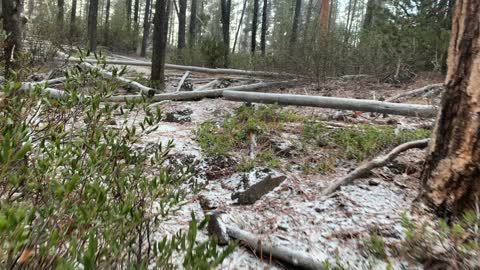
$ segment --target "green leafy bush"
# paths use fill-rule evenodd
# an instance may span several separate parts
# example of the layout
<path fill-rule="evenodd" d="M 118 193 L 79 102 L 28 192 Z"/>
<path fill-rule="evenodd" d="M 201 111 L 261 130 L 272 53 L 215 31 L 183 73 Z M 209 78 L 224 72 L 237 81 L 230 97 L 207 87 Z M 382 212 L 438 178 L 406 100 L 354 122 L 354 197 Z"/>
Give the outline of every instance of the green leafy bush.
<path fill-rule="evenodd" d="M 160 111 L 151 111 L 145 103 L 110 104 L 102 102 L 118 85 L 112 81 L 100 79 L 98 72 L 79 73 L 78 69 L 66 70 L 65 98 L 55 99 L 45 96 L 41 86 L 30 92 L 21 91 L 19 82 L 7 82 L 1 86 L 0 117 L 0 269 L 20 268 L 43 269 L 106 269 L 117 268 L 144 269 L 153 265 L 166 269 L 177 268 L 180 263 L 187 269 L 209 269 L 219 264 L 232 248 L 219 251 L 213 241 L 197 242 L 197 231 L 205 226 L 203 222 L 197 222 L 193 216 L 188 231 L 160 239 L 156 235 L 163 235 L 159 226 L 180 208 L 195 182 L 191 171 L 181 167 L 174 173 L 165 165 L 174 142 L 163 145 L 156 145 L 151 152 L 138 146 L 140 136 L 155 131 L 161 118 Z M 130 115 L 135 115 L 136 125 L 132 125 Z M 84 96 L 84 91 L 88 91 L 89 97 Z"/>

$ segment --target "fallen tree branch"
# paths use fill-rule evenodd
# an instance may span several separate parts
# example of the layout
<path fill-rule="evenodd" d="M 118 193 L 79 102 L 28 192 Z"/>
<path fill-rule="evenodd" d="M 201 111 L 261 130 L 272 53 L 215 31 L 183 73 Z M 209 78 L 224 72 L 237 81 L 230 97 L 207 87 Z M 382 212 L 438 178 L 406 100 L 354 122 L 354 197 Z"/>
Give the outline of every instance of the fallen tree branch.
<path fill-rule="evenodd" d="M 211 81 L 208 83 L 198 87 L 199 88 L 194 89 L 194 91 L 201 91 L 206 89 L 210 89 L 214 87 L 215 85 L 216 84 L 220 82 L 218 79 L 214 79 L 216 80 Z"/>
<path fill-rule="evenodd" d="M 47 86 L 42 91 L 43 92 L 48 95 L 55 98 L 59 98 L 64 97 L 66 93 L 64 91 L 52 88 L 49 88 L 48 86 L 54 84 L 62 83 L 66 81 L 66 77 L 61 77 L 49 80 L 45 80 L 37 82 L 26 82 L 21 84 L 23 85 L 19 88 L 24 91 L 34 91 L 36 86 Z"/>
<path fill-rule="evenodd" d="M 305 252 L 299 251 L 294 248 L 285 246 L 276 242 L 269 237 L 265 239 L 239 228 L 235 225 L 226 224 L 221 220 L 221 216 L 216 212 L 210 219 L 209 228 L 209 232 L 222 240 L 221 242 L 228 241 L 228 237 L 230 237 L 238 240 L 243 244 L 252 249 L 252 251 L 264 257 L 268 258 L 272 257 L 287 263 L 299 269 L 318 270 L 325 269 L 322 261 L 318 257 L 314 257 Z"/>
<path fill-rule="evenodd" d="M 387 102 L 392 102 L 407 98 L 408 97 L 413 97 L 418 96 L 425 93 L 432 92 L 436 93 L 444 90 L 444 84 L 442 83 L 440 84 L 434 84 L 425 86 L 408 92 L 402 93 L 392 97 L 385 100 Z"/>
<path fill-rule="evenodd" d="M 179 92 L 185 81 L 188 77 L 190 75 L 190 71 L 186 71 L 184 75 L 182 77 L 176 89 L 176 92 Z"/>
<path fill-rule="evenodd" d="M 322 196 L 327 196 L 331 194 L 336 191 L 339 187 L 350 184 L 354 180 L 358 178 L 362 177 L 368 174 L 372 169 L 384 166 L 385 165 L 393 160 L 401 153 L 410 149 L 417 148 L 423 148 L 427 147 L 430 139 L 423 139 L 405 143 L 400 145 L 396 147 L 387 154 L 377 157 L 370 161 L 360 166 L 346 176 L 336 181 L 328 187 L 322 191 Z"/>
<path fill-rule="evenodd" d="M 222 94 L 227 100 L 247 102 L 287 105 L 306 106 L 326 108 L 346 110 L 369 112 L 385 113 L 389 114 L 418 117 L 435 117 L 437 111 L 434 106 L 413 104 L 403 104 L 377 101 L 373 100 L 368 100 L 344 98 L 327 97 L 317 96 L 283 94 L 257 93 L 243 93 L 232 91 L 226 91 Z"/>
<path fill-rule="evenodd" d="M 113 73 L 102 69 L 91 64 L 89 61 L 85 60 L 86 61 L 77 61 L 79 62 L 85 67 L 89 69 L 93 69 L 98 71 L 102 76 L 104 78 L 109 79 L 113 79 L 119 81 L 140 92 L 147 96 L 153 96 L 157 91 L 158 90 L 143 85 L 135 81 L 119 76 L 114 76 Z M 72 59 L 69 56 L 61 52 L 57 52 L 61 57 L 67 59 L 67 60 Z M 79 60 L 81 59 L 75 58 Z"/>
<path fill-rule="evenodd" d="M 229 69 L 219 68 L 217 69 L 193 66 L 187 66 L 171 64 L 165 64 L 165 69 L 172 69 L 186 71 L 205 73 L 216 74 L 225 74 L 238 75 L 251 76 L 274 77 L 303 77 L 295 74 L 285 73 L 281 73 L 261 71 L 244 70 L 234 69 Z M 138 61 L 116 60 L 106 60 L 106 64 L 111 65 L 141 66 L 151 67 L 151 62 L 145 61 Z M 62 55 L 61 60 L 66 60 L 70 62 L 74 62 L 78 63 L 82 62 L 93 63 L 99 62 L 95 59 L 84 59 L 83 61 L 79 58 L 71 57 Z"/>
<path fill-rule="evenodd" d="M 231 87 L 220 89 L 209 90 L 201 91 L 185 91 L 179 92 L 158 94 L 151 97 L 150 100 L 156 102 L 166 100 L 196 100 L 204 98 L 217 98 L 222 96 L 224 91 L 256 91 L 260 89 L 274 86 L 279 85 L 284 85 L 293 83 L 296 81 L 280 81 L 278 82 L 265 82 L 253 84 L 238 86 Z M 111 96 L 104 101 L 119 102 L 134 100 L 142 100 L 144 97 L 141 95 L 124 95 L 120 96 Z"/>

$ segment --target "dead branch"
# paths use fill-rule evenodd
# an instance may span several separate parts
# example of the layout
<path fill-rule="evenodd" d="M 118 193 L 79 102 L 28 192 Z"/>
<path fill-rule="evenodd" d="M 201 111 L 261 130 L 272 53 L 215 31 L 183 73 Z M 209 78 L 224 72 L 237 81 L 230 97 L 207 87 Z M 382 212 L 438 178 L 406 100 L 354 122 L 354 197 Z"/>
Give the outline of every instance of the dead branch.
<path fill-rule="evenodd" d="M 398 115 L 417 117 L 435 117 L 437 110 L 434 106 L 413 104 L 402 104 L 369 100 L 342 98 L 285 94 L 255 93 L 243 93 L 232 91 L 226 91 L 222 94 L 227 100 L 247 102 L 287 105 L 306 106 L 356 111 L 384 113 Z"/>
<path fill-rule="evenodd" d="M 288 247 L 281 244 L 277 243 L 269 236 L 261 237 L 241 229 L 236 225 L 224 223 L 221 219 L 221 216 L 217 213 L 211 216 L 209 227 L 209 233 L 220 239 L 223 243 L 227 242 L 229 237 L 239 240 L 243 244 L 249 247 L 254 252 L 268 258 L 272 257 L 290 264 L 298 269 L 319 270 L 324 269 L 324 265 L 320 258 L 316 258 L 305 252 L 300 251 L 292 247 Z"/>
<path fill-rule="evenodd" d="M 431 92 L 436 93 L 444 90 L 444 86 L 442 82 L 441 84 L 435 84 L 429 85 L 407 92 L 399 94 L 390 98 L 386 99 L 386 102 L 391 102 L 398 101 L 404 99 L 408 97 L 413 97 L 421 95 L 425 93 Z"/>
<path fill-rule="evenodd" d="M 222 96 L 224 91 L 256 91 L 260 89 L 274 86 L 278 85 L 282 85 L 291 84 L 297 82 L 294 80 L 292 81 L 264 82 L 260 83 L 238 86 L 231 87 L 220 89 L 209 90 L 199 91 L 185 91 L 172 93 L 168 93 L 158 94 L 151 97 L 150 101 L 156 102 L 166 100 L 198 100 L 204 98 L 217 98 Z M 106 99 L 106 101 L 117 102 L 121 102 L 129 100 L 142 100 L 144 96 L 140 95 L 124 95 L 120 96 L 113 96 Z"/>
<path fill-rule="evenodd" d="M 372 169 L 384 166 L 385 165 L 393 160 L 401 153 L 410 149 L 417 148 L 423 148 L 427 147 L 430 139 L 423 139 L 405 143 L 400 145 L 396 147 L 387 154 L 377 157 L 370 161 L 360 166 L 346 176 L 336 181 L 328 187 L 322 191 L 322 195 L 325 196 L 329 195 L 336 191 L 339 187 L 350 184 L 354 180 L 358 178 L 362 177 L 368 174 Z"/>
<path fill-rule="evenodd" d="M 177 87 L 176 92 L 179 92 L 183 85 L 185 81 L 188 77 L 190 75 L 190 71 L 186 71 L 184 75 L 182 77 Z"/>
<path fill-rule="evenodd" d="M 211 81 L 208 83 L 198 87 L 199 88 L 194 89 L 194 91 L 201 91 L 207 89 L 213 89 L 213 88 L 216 84 L 220 82 L 218 79 L 214 79 L 216 80 Z"/>
<path fill-rule="evenodd" d="M 171 64 L 165 64 L 165 69 L 170 69 L 186 71 L 215 74 L 226 74 L 237 75 L 250 76 L 273 77 L 303 77 L 295 74 L 260 71 L 245 70 L 217 68 L 216 69 L 193 66 L 187 66 Z M 106 64 L 111 65 L 139 66 L 143 66 L 150 67 L 152 62 L 144 61 L 122 60 L 106 60 Z M 83 61 L 79 58 L 72 57 L 62 54 L 60 60 L 78 63 L 82 62 L 93 63 L 97 63 L 97 59 L 84 59 Z"/>

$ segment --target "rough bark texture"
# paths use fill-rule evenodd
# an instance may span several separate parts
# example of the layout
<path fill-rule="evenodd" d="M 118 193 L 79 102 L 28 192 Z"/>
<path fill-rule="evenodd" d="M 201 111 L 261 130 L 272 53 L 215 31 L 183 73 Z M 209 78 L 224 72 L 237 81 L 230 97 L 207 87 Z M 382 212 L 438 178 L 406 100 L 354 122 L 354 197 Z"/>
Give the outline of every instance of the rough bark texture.
<path fill-rule="evenodd" d="M 465 210 L 473 207 L 480 198 L 480 14 L 480 2 L 476 0 L 457 0 L 456 9 L 453 20 L 448 60 L 448 71 L 446 79 L 446 91 L 443 97 L 442 108 L 439 115 L 422 176 L 423 184 L 423 192 L 422 197 L 428 205 L 434 208 L 439 215 L 446 216 L 458 216 Z"/>
<path fill-rule="evenodd" d="M 152 61 L 151 80 L 155 82 L 160 90 L 164 86 L 164 81 L 165 77 L 164 73 L 165 69 L 165 60 L 167 40 L 168 19 L 168 15 L 167 10 L 168 0 L 157 0 L 155 4 L 154 26 L 153 37 L 153 46 Z"/>
<path fill-rule="evenodd" d="M 11 75 L 11 71 L 16 68 L 12 59 L 16 59 L 18 54 L 22 51 L 23 21 L 22 23 L 23 0 L 2 0 L 3 26 L 4 30 L 8 35 L 3 46 L 4 50 L 5 68 L 6 77 L 9 77 Z"/>
<path fill-rule="evenodd" d="M 320 14 L 319 21 L 319 40 L 322 40 L 322 37 L 326 35 L 328 33 L 329 25 L 330 4 L 330 0 L 321 0 Z"/>
<path fill-rule="evenodd" d="M 186 16 L 187 4 L 187 0 L 179 0 L 179 9 L 178 18 L 179 22 L 178 35 L 178 48 L 181 49 L 185 48 L 185 43 L 186 43 L 185 39 L 186 27 Z"/>
<path fill-rule="evenodd" d="M 224 65 L 228 67 L 228 55 L 230 47 L 230 22 L 231 4 L 231 0 L 221 0 L 221 13 L 222 33 L 224 45 Z"/>
<path fill-rule="evenodd" d="M 292 30 L 290 38 L 290 47 L 291 51 L 293 50 L 295 45 L 297 41 L 299 24 L 299 19 L 301 10 L 302 0 L 296 0 L 295 9 L 292 26 Z"/>
<path fill-rule="evenodd" d="M 72 0 L 72 5 L 70 17 L 70 38 L 73 38 L 75 35 L 76 30 L 75 32 L 76 27 L 75 23 L 76 19 L 77 3 L 77 0 Z"/>
<path fill-rule="evenodd" d="M 134 5 L 134 21 L 136 31 L 138 29 L 139 15 L 139 0 L 135 0 Z"/>
<path fill-rule="evenodd" d="M 97 29 L 98 9 L 98 0 L 90 0 L 89 10 L 88 21 L 88 32 L 89 44 L 89 48 L 91 51 L 95 51 L 97 46 Z"/>
<path fill-rule="evenodd" d="M 150 14 L 151 4 L 151 0 L 146 0 L 145 9 L 144 19 L 143 28 L 143 33 L 141 49 L 141 56 L 144 57 L 146 56 L 146 52 L 148 43 L 148 39 L 150 30 Z"/>
<path fill-rule="evenodd" d="M 262 22 L 261 37 L 261 46 L 260 44 L 262 55 L 265 56 L 266 52 L 266 39 L 268 27 L 268 0 L 263 0 Z"/>
<path fill-rule="evenodd" d="M 110 30 L 109 29 L 109 22 L 110 12 L 111 0 L 106 0 L 106 7 L 105 14 L 106 12 L 105 19 L 105 29 L 104 33 L 105 43 L 108 44 L 109 44 L 110 39 L 109 34 Z"/>
<path fill-rule="evenodd" d="M 258 18 L 259 4 L 259 0 L 254 0 L 253 15 L 252 20 L 252 24 L 251 43 L 251 53 L 254 54 L 256 50 L 256 40 L 258 24 Z"/>
<path fill-rule="evenodd" d="M 189 47 L 191 48 L 195 46 L 196 40 L 197 20 L 197 0 L 192 0 L 191 3 L 190 19 L 189 30 Z"/>

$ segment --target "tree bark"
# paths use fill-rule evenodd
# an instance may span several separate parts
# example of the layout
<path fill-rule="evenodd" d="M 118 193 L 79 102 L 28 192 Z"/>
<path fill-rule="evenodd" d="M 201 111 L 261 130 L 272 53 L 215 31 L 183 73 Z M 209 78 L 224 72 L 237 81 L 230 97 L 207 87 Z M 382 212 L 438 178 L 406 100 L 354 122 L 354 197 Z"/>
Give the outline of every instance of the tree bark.
<path fill-rule="evenodd" d="M 126 17 L 127 21 L 127 29 L 130 30 L 131 28 L 131 21 L 132 5 L 132 0 L 126 0 L 126 13 L 127 19 Z"/>
<path fill-rule="evenodd" d="M 435 117 L 437 112 L 435 107 L 427 105 L 391 103 L 372 100 L 367 100 L 346 98 L 342 98 L 315 96 L 300 95 L 261 93 L 242 93 L 231 91 L 224 92 L 224 96 L 227 100 L 258 103 L 269 104 L 304 106 L 327 108 L 343 110 L 384 113 L 389 114 L 416 117 Z"/>
<path fill-rule="evenodd" d="M 252 20 L 252 24 L 251 43 L 251 53 L 254 54 L 255 54 L 256 48 L 256 39 L 258 24 L 258 20 L 259 4 L 259 0 L 254 0 L 253 15 Z"/>
<path fill-rule="evenodd" d="M 296 44 L 298 35 L 299 19 L 301 10 L 302 0 L 296 0 L 295 9 L 292 26 L 292 32 L 290 38 L 290 51 L 293 52 L 295 44 Z"/>
<path fill-rule="evenodd" d="M 111 0 L 106 0 L 106 7 L 105 14 L 106 12 L 105 19 L 105 32 L 104 34 L 105 44 L 109 44 L 110 40 L 109 33 L 110 33 L 109 24 L 110 12 Z"/>
<path fill-rule="evenodd" d="M 150 29 L 150 17 L 151 1 L 153 0 L 146 0 L 145 10 L 143 28 L 143 33 L 141 49 L 141 55 L 142 57 L 146 57 L 146 53 L 148 42 L 149 35 Z"/>
<path fill-rule="evenodd" d="M 72 0 L 72 5 L 70 19 L 70 38 L 71 38 L 75 37 L 76 27 L 76 23 L 75 25 L 76 20 L 77 2 L 77 0 Z"/>
<path fill-rule="evenodd" d="M 98 9 L 98 0 L 90 0 L 89 10 L 88 21 L 88 32 L 89 44 L 89 48 L 92 52 L 96 51 L 97 43 L 97 29 Z"/>
<path fill-rule="evenodd" d="M 152 65 L 151 76 L 151 81 L 155 83 L 158 89 L 164 89 L 165 71 L 165 62 L 167 39 L 168 19 L 167 7 L 169 0 L 157 0 L 155 4 L 155 13 L 153 21 L 154 22 L 153 41 Z"/>
<path fill-rule="evenodd" d="M 139 0 L 135 0 L 134 5 L 134 25 L 136 32 L 138 32 L 139 24 Z"/>
<path fill-rule="evenodd" d="M 185 48 L 186 44 L 185 38 L 186 28 L 186 18 L 187 4 L 187 0 L 179 0 L 179 9 L 178 18 L 179 22 L 178 35 L 178 49 L 181 49 Z"/>
<path fill-rule="evenodd" d="M 319 37 L 318 35 L 319 42 L 323 42 L 324 37 L 327 35 L 329 27 L 329 22 L 330 4 L 330 0 L 321 0 L 320 14 L 319 21 Z M 318 44 L 321 45 L 323 44 Z"/>
<path fill-rule="evenodd" d="M 228 66 L 228 56 L 230 48 L 230 24 L 231 4 L 231 0 L 221 0 L 221 15 L 222 31 L 224 47 L 224 67 Z"/>
<path fill-rule="evenodd" d="M 57 29 L 58 33 L 60 36 L 61 37 L 63 36 L 64 22 L 64 0 L 57 0 Z"/>
<path fill-rule="evenodd" d="M 232 50 L 232 53 L 234 53 L 236 48 L 237 43 L 239 34 L 242 24 L 246 9 L 247 5 L 247 0 L 244 0 L 241 16 L 239 21 L 236 33 Z"/>
<path fill-rule="evenodd" d="M 195 46 L 196 42 L 197 21 L 197 0 L 191 0 L 190 22 L 189 27 L 189 38 L 188 43 L 189 41 L 189 47 L 192 48 Z"/>
<path fill-rule="evenodd" d="M 268 28 L 268 0 L 263 0 L 262 22 L 261 37 L 261 50 L 262 56 L 265 56 L 266 54 L 266 39 Z"/>
<path fill-rule="evenodd" d="M 305 23 L 304 27 L 303 32 L 304 45 L 306 45 L 310 30 L 311 26 L 310 26 L 312 14 L 313 4 L 313 0 L 309 0 L 307 10 Z"/>
<path fill-rule="evenodd" d="M 455 13 L 453 18 L 451 38 L 448 59 L 448 72 L 446 78 L 446 88 L 442 103 L 442 108 L 438 118 L 422 176 L 423 192 L 421 196 L 427 204 L 435 209 L 437 214 L 448 217 L 461 215 L 465 210 L 472 209 L 479 199 L 480 195 L 480 70 L 480 2 L 476 0 L 457 0 Z"/>
<path fill-rule="evenodd" d="M 4 47 L 5 71 L 5 77 L 9 78 L 12 74 L 12 71 L 18 68 L 12 60 L 16 60 L 23 47 L 23 24 L 21 15 L 23 10 L 23 0 L 2 0 L 3 28 L 8 35 L 3 46 Z"/>

